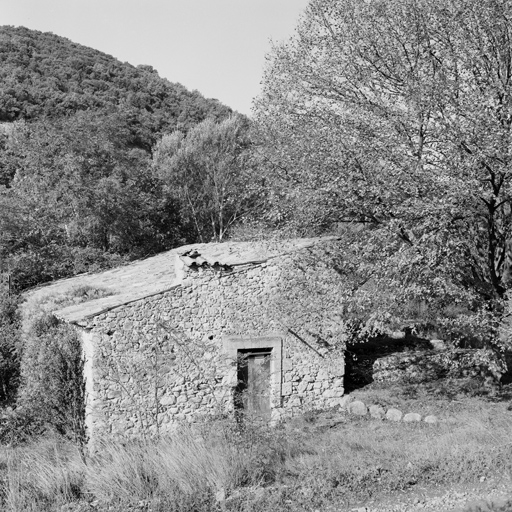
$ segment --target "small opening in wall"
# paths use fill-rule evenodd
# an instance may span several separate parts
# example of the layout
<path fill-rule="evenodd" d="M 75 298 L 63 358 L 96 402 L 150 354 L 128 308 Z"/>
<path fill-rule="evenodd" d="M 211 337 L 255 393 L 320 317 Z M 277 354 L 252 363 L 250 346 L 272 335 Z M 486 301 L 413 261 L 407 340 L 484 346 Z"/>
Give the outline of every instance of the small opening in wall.
<path fill-rule="evenodd" d="M 109 330 L 105 333 L 109 336 L 112 336 L 113 335 L 115 331 L 111 330 Z"/>
<path fill-rule="evenodd" d="M 213 334 L 212 336 L 211 334 L 208 338 L 209 340 L 213 340 L 214 338 Z"/>

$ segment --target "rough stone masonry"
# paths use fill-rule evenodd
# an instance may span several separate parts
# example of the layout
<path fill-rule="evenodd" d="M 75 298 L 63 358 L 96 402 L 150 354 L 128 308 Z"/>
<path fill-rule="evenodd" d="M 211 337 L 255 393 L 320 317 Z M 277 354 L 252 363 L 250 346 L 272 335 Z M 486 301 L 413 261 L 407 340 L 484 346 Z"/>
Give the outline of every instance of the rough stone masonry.
<path fill-rule="evenodd" d="M 57 311 L 56 316 L 75 325 L 83 337 L 87 397 L 86 418 L 89 437 L 138 437 L 171 430 L 182 422 L 195 422 L 206 416 L 230 415 L 236 412 L 236 397 L 240 374 L 240 354 L 262 353 L 269 356 L 269 395 L 271 421 L 309 409 L 320 409 L 337 405 L 343 395 L 344 347 L 340 335 L 343 329 L 339 322 L 331 322 L 331 330 L 325 328 L 340 309 L 340 294 L 336 287 L 338 276 L 324 258 L 321 246 L 332 242 L 324 239 L 289 241 L 284 254 L 275 249 L 249 255 L 242 244 L 204 244 L 198 248 L 173 251 L 177 262 L 176 278 L 166 290 L 156 293 L 140 292 L 140 296 L 126 300 L 126 294 L 98 300 L 98 307 L 91 303 Z M 111 287 L 126 288 L 129 284 L 119 272 Z M 109 282 L 106 272 L 103 281 L 100 273 L 94 277 L 96 283 Z M 214 258 L 207 255 L 213 246 L 216 252 Z M 72 280 L 66 280 L 66 286 L 74 286 Z M 151 280 L 151 270 L 145 278 Z"/>

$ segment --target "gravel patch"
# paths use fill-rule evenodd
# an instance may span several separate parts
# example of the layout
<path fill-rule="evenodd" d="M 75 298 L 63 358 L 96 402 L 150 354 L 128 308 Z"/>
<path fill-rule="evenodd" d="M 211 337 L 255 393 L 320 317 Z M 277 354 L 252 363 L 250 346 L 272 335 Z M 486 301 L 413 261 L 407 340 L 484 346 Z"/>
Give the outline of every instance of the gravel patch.
<path fill-rule="evenodd" d="M 346 510 L 353 512 L 463 512 L 468 505 L 485 500 L 500 500 L 512 497 L 512 482 L 509 480 L 497 483 L 493 482 L 483 483 L 478 486 L 461 486 L 455 489 L 445 490 L 426 490 L 422 492 L 415 491 L 414 493 L 395 496 L 379 503 L 372 503 L 365 506 L 352 507 Z"/>

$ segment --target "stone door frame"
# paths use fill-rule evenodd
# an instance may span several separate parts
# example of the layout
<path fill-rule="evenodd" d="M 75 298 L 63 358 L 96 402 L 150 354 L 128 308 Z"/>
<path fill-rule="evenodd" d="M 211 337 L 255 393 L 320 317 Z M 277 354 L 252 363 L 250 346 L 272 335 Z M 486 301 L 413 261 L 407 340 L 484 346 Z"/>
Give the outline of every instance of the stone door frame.
<path fill-rule="evenodd" d="M 243 351 L 267 349 L 271 349 L 270 368 L 271 396 L 271 409 L 280 408 L 282 405 L 282 368 L 283 346 L 283 336 L 280 334 L 271 334 L 263 336 L 224 335 L 222 339 L 223 349 L 230 363 L 236 367 L 238 359 L 238 352 Z M 236 370 L 232 372 L 233 378 L 230 386 L 237 387 L 237 374 Z"/>

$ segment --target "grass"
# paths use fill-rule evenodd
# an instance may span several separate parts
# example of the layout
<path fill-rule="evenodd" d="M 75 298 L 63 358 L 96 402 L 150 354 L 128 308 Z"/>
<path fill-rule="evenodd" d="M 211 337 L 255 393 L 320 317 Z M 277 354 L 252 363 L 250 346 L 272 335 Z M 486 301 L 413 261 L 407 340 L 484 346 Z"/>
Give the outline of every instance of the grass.
<path fill-rule="evenodd" d="M 74 446 L 57 438 L 40 440 L 23 448 L 11 449 L 4 449 L 0 454 L 0 460 L 3 509 L 7 511 L 18 511 L 37 512 L 47 510 L 55 510 L 61 506 L 81 498 L 84 481 L 84 467 L 78 451 Z"/>
<path fill-rule="evenodd" d="M 65 291 L 44 294 L 35 298 L 30 297 L 22 306 L 22 330 L 27 333 L 31 330 L 33 324 L 43 317 L 53 313 L 55 311 L 64 307 L 89 301 L 113 295 L 114 291 L 99 287 L 95 287 L 88 285 L 80 285 L 71 288 Z"/>
<path fill-rule="evenodd" d="M 355 419 L 339 411 L 314 411 L 270 429 L 255 425 L 241 430 L 227 422 L 213 422 L 179 430 L 174 436 L 150 442 L 106 443 L 84 460 L 74 446 L 57 438 L 42 439 L 23 447 L 0 447 L 0 508 L 8 512 L 29 511 L 62 511 L 75 512 L 110 511 L 197 512 L 215 510 L 268 512 L 272 510 L 294 511 L 338 509 L 419 486 L 449 486 L 458 483 L 477 482 L 480 478 L 509 477 L 512 473 L 512 411 L 508 411 L 507 388 L 497 397 L 473 396 L 451 383 L 437 383 L 438 392 L 428 387 L 368 387 L 353 394 L 366 402 L 397 406 L 406 412 L 436 413 L 442 421 L 437 425 L 395 423 L 364 418 Z"/>

